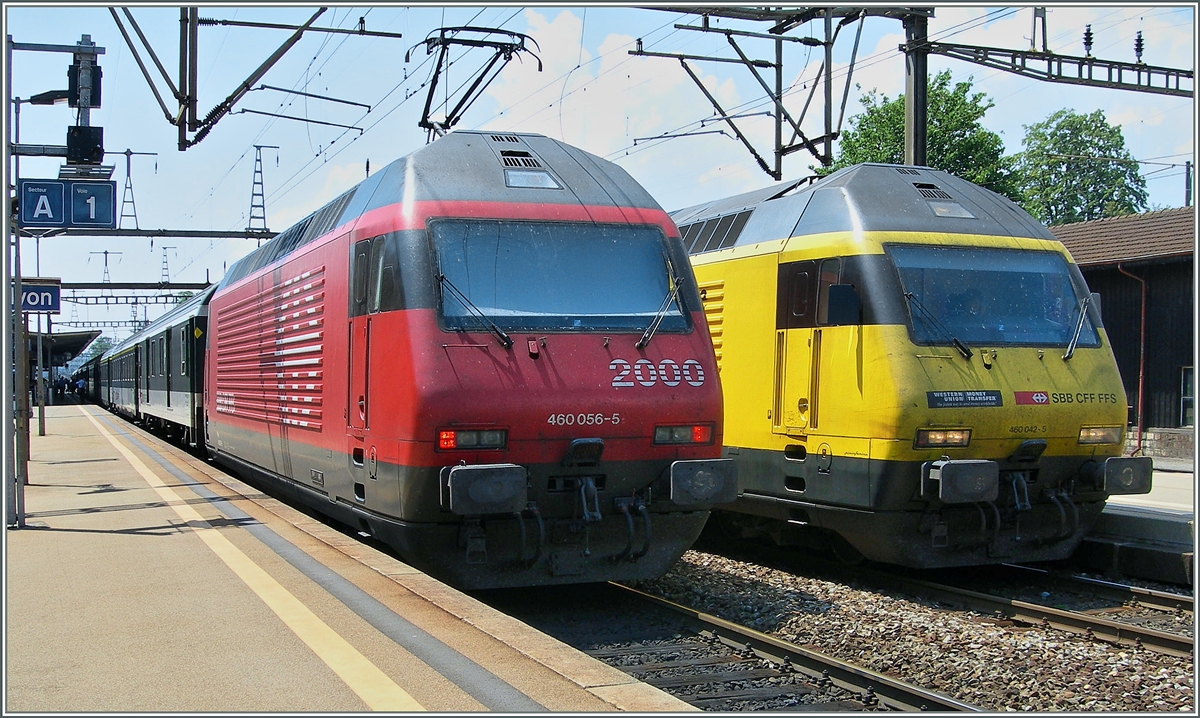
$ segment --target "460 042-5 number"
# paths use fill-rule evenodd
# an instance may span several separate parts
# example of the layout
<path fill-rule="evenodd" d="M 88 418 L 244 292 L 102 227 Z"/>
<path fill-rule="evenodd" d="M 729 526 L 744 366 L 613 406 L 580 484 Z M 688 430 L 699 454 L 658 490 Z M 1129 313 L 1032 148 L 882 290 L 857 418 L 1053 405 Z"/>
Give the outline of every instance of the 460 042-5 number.
<path fill-rule="evenodd" d="M 610 424 L 617 425 L 622 421 L 618 413 L 607 415 L 596 413 L 559 413 L 548 416 L 547 424 L 561 426 L 570 426 L 575 425 L 582 426 Z"/>

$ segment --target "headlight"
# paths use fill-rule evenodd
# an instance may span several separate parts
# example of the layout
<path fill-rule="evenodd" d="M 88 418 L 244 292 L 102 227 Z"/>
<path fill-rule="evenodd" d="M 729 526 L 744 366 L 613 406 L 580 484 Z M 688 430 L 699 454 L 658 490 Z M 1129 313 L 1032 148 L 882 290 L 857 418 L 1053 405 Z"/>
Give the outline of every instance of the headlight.
<path fill-rule="evenodd" d="M 964 447 L 970 444 L 971 429 L 918 429 L 916 436 L 916 448 L 944 447 Z"/>
<path fill-rule="evenodd" d="M 443 450 L 470 449 L 497 449 L 506 447 L 507 430 L 439 430 L 438 435 L 438 449 Z"/>
<path fill-rule="evenodd" d="M 1120 443 L 1122 435 L 1122 427 L 1118 426 L 1112 426 L 1108 427 L 1084 427 L 1080 429 L 1078 444 L 1116 444 Z"/>
<path fill-rule="evenodd" d="M 713 425 L 689 425 L 687 426 L 661 426 L 655 427 L 654 444 L 708 444 L 712 442 L 713 436 Z"/>

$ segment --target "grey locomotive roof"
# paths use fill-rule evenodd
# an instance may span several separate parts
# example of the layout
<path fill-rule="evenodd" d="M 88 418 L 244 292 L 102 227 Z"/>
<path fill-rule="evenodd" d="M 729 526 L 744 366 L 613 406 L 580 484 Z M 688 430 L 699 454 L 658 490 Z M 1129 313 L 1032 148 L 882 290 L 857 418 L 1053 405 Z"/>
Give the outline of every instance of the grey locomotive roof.
<path fill-rule="evenodd" d="M 455 131 L 393 162 L 357 187 L 338 224 L 343 224 L 372 209 L 400 202 L 407 197 L 419 201 L 501 202 L 660 208 L 651 196 L 619 166 L 557 140 L 536 134 L 505 132 Z M 548 171 L 561 186 L 557 189 L 511 187 L 506 184 L 505 169 Z"/>
<path fill-rule="evenodd" d="M 749 209 L 753 210 L 735 241 L 720 247 L 741 246 L 789 237 L 839 231 L 920 231 L 1056 239 L 1051 232 L 1011 200 L 946 172 L 925 167 L 869 163 L 845 168 L 814 182 L 794 181 L 672 212 L 672 219 L 681 226 Z"/>

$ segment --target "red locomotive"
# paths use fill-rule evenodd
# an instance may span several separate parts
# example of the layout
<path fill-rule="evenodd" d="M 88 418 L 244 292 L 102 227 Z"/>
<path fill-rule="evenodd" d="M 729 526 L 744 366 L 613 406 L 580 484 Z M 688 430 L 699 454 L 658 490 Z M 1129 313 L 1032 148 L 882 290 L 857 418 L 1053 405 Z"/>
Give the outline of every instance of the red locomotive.
<path fill-rule="evenodd" d="M 389 543 L 411 564 L 466 589 L 650 578 L 663 574 L 700 533 L 712 505 L 737 498 L 736 467 L 722 456 L 722 398 L 714 352 L 692 270 L 676 227 L 646 191 L 618 166 L 551 138 L 528 134 L 459 131 L 401 158 L 236 263 L 210 298 L 204 379 L 205 445 L 218 462 L 286 486 L 300 501 Z"/>

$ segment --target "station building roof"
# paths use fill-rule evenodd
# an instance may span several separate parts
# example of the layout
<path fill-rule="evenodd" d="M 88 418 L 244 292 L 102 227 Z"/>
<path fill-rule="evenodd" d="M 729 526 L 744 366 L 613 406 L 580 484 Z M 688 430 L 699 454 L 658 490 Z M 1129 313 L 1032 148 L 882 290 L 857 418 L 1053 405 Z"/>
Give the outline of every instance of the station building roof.
<path fill-rule="evenodd" d="M 1179 259 L 1194 256 L 1196 240 L 1195 207 L 1177 208 L 1049 227 L 1050 231 L 1065 245 L 1078 265 L 1082 267 L 1115 264 L 1119 262 L 1139 262 Z"/>

